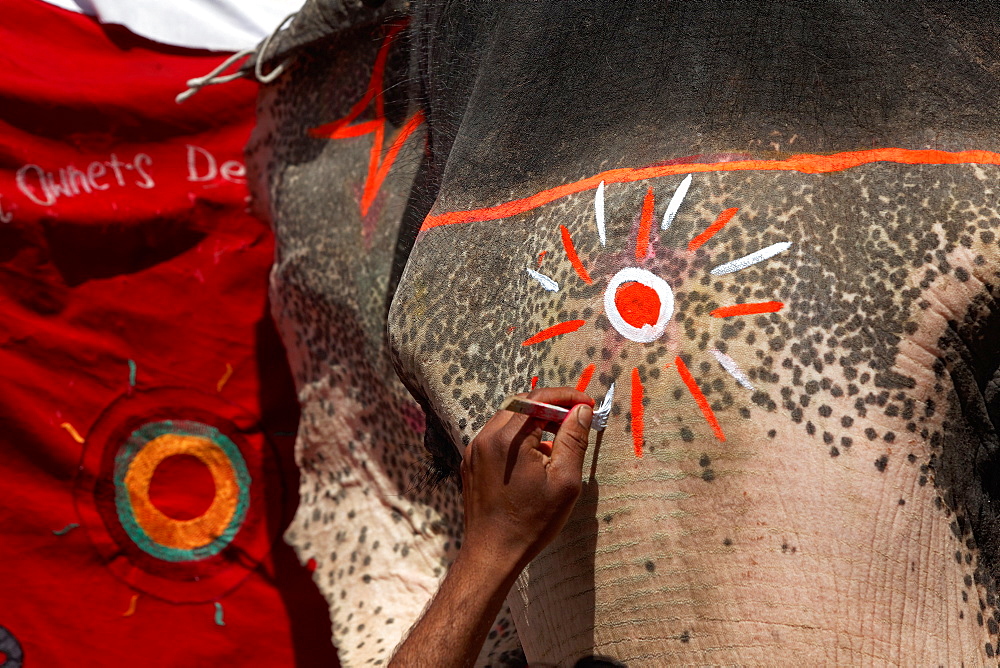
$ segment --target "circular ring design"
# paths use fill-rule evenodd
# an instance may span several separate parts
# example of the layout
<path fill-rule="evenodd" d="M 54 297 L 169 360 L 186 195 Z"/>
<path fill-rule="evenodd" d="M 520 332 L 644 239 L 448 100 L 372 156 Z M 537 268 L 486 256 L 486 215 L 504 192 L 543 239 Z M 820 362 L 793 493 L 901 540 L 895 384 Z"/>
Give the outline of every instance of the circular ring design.
<path fill-rule="evenodd" d="M 256 415 L 217 396 L 189 388 L 161 388 L 126 393 L 108 405 L 88 432 L 74 494 L 80 522 L 109 571 L 134 590 L 176 603 L 212 602 L 233 589 L 260 566 L 282 526 L 287 512 L 280 462 Z M 183 470 L 204 475 L 196 478 L 177 476 Z"/>
<path fill-rule="evenodd" d="M 604 293 L 604 303 L 605 313 L 613 327 L 623 336 L 633 341 L 644 343 L 652 342 L 662 336 L 673 313 L 674 301 L 672 289 L 666 281 L 647 270 L 635 267 L 625 267 L 614 275 Z M 644 324 L 641 329 L 629 324 L 619 312 L 615 299 L 619 287 L 628 282 L 640 283 L 656 292 L 660 302 L 658 315 L 655 324 Z"/>
<path fill-rule="evenodd" d="M 115 457 L 114 472 L 115 502 L 123 528 L 136 545 L 152 556 L 167 561 L 178 562 L 202 559 L 219 553 L 231 542 L 245 519 L 249 502 L 250 476 L 245 462 L 236 445 L 216 428 L 197 422 L 185 420 L 165 420 L 145 424 L 133 432 Z M 208 468 L 215 484 L 215 496 L 209 508 L 201 516 L 188 520 L 180 520 L 169 517 L 153 504 L 149 496 L 149 486 L 156 467 L 168 457 L 181 454 L 194 456 Z"/>

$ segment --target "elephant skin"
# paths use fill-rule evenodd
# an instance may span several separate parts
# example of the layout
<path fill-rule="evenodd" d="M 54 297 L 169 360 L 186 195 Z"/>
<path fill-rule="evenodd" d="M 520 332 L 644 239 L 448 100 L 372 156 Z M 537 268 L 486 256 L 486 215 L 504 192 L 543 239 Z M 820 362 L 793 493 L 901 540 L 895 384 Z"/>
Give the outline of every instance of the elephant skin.
<path fill-rule="evenodd" d="M 266 70 L 284 67 L 274 83 L 261 88 L 257 126 L 246 149 L 254 211 L 272 224 L 278 245 L 270 282 L 273 314 L 287 350 L 302 410 L 295 457 L 301 473 L 300 505 L 285 538 L 314 572 L 314 581 L 329 602 L 333 637 L 343 667 L 387 664 L 392 651 L 429 601 L 458 550 L 462 533 L 461 500 L 454 480 L 432 481 L 433 464 L 424 445 L 425 415 L 395 375 L 387 350 L 385 321 L 393 284 L 394 258 L 408 250 L 405 215 L 423 153 L 424 135 L 420 127 L 403 143 L 377 199 L 363 216 L 358 204 L 369 170 L 372 133 L 337 142 L 313 131 L 347 116 L 368 87 L 387 33 L 400 18 L 388 6 L 376 14 L 357 3 L 309 2 L 288 29 L 268 44 Z M 401 43 L 386 51 L 384 108 L 386 135 L 392 138 L 413 110 L 407 51 Z M 501 613 L 477 666 L 525 665 L 507 609 Z M 359 116 L 359 124 L 373 119 L 374 107 Z"/>
<path fill-rule="evenodd" d="M 694 664 L 996 665 L 998 651 L 997 556 L 998 291 L 999 260 L 998 9 L 992 2 L 702 2 L 413 3 L 410 52 L 426 122 L 423 207 L 430 207 L 406 264 L 388 316 L 389 345 L 403 380 L 439 421 L 446 437 L 427 441 L 450 466 L 507 395 L 539 385 L 581 385 L 599 401 L 615 386 L 608 428 L 591 439 L 582 495 L 563 533 L 523 572 L 508 600 L 529 663 L 565 666 L 598 654 L 631 666 Z"/>

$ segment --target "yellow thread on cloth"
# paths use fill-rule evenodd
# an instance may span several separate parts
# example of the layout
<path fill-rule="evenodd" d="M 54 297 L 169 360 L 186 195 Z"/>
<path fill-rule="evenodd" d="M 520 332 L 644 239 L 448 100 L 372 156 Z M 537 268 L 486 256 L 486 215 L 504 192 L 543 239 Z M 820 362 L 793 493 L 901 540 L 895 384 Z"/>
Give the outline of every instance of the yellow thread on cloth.
<path fill-rule="evenodd" d="M 73 425 L 68 422 L 64 422 L 60 424 L 60 427 L 66 430 L 75 441 L 79 444 L 83 444 L 85 440 L 73 426 Z"/>
<path fill-rule="evenodd" d="M 233 374 L 234 370 L 233 366 L 229 363 L 226 363 L 226 371 L 222 376 L 217 383 L 217 392 L 221 392 L 223 388 Z"/>
<path fill-rule="evenodd" d="M 122 615 L 124 617 L 130 617 L 135 613 L 137 605 L 138 594 L 134 594 L 131 598 L 128 608 Z"/>
<path fill-rule="evenodd" d="M 124 484 L 128 491 L 136 521 L 152 540 L 166 547 L 189 550 L 205 546 L 223 534 L 236 512 L 239 496 L 239 488 L 234 471 L 225 452 L 208 438 L 170 433 L 162 435 L 148 442 L 134 457 L 124 478 Z M 178 520 L 168 516 L 155 507 L 149 497 L 149 486 L 157 466 L 165 459 L 173 455 L 188 455 L 196 457 L 210 470 L 215 487 L 215 496 L 209 508 L 199 517 L 188 520 Z"/>

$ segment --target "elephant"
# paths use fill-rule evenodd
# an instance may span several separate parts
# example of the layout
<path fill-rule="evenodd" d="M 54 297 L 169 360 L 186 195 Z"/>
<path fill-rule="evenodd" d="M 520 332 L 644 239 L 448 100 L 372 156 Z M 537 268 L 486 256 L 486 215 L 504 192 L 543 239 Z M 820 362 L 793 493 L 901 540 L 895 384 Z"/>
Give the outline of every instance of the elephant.
<path fill-rule="evenodd" d="M 437 486 L 420 488 L 427 509 L 452 484 L 462 451 L 508 395 L 540 386 L 576 386 L 607 406 L 607 428 L 593 432 L 580 498 L 564 531 L 521 574 L 507 601 L 529 665 L 582 666 L 598 657 L 612 665 L 733 664 L 994 665 L 999 660 L 997 420 L 1000 415 L 998 139 L 997 100 L 999 9 L 992 3 L 858 1 L 518 3 L 414 1 L 384 8 L 381 44 L 398 38 L 400 81 L 378 86 L 397 106 L 366 96 L 362 72 L 379 71 L 377 47 L 365 38 L 340 39 L 321 65 L 333 91 L 266 90 L 262 108 L 301 128 L 321 127 L 312 103 L 334 96 L 323 156 L 325 180 L 294 185 L 298 154 L 257 160 L 300 191 L 283 205 L 271 177 L 272 214 L 308 208 L 309 229 L 281 229 L 274 287 L 287 346 L 302 368 L 340 363 L 342 321 L 360 312 L 372 347 L 345 360 L 386 374 L 388 359 L 427 417 L 424 441 Z M 300 448 L 327 462 L 334 446 L 308 435 L 312 425 L 328 425 L 323 437 L 337 436 L 338 395 L 305 408 Z M 379 439 L 371 421 L 345 429 L 366 430 L 371 466 L 388 467 L 386 447 L 414 452 L 413 434 Z M 333 294 L 340 301 L 352 271 L 370 281 L 343 312 L 322 313 Z M 293 529 L 301 554 L 330 527 L 302 520 Z M 454 550 L 461 516 L 449 495 L 439 518 Z M 323 474 L 303 496 L 315 508 L 326 484 L 343 490 L 345 482 Z M 337 580 L 349 597 L 368 596 L 363 583 Z M 357 229 L 379 230 L 368 247 L 356 240 Z M 381 561 L 385 577 L 413 561 Z M 285 279 L 292 256 L 311 258 Z M 388 339 L 378 339 L 376 318 L 385 315 Z M 401 397 L 377 410 L 379 418 L 407 401 Z M 487 650 L 479 662 L 514 661 Z M 342 623 L 373 619 L 367 608 Z M 389 380 L 378 392 L 403 397 Z"/>
<path fill-rule="evenodd" d="M 411 97 L 407 95 L 408 63 L 395 7 L 367 8 L 359 3 L 310 2 L 299 12 L 292 27 L 264 43 L 247 70 L 252 71 L 258 60 L 280 75 L 261 88 L 256 125 L 246 149 L 252 210 L 271 225 L 276 238 L 276 255 L 270 278 L 272 311 L 288 355 L 301 409 L 295 456 L 300 472 L 299 507 L 285 535 L 329 603 L 333 637 L 342 666 L 384 665 L 403 634 L 415 622 L 459 549 L 462 531 L 461 504 L 454 481 L 435 478 L 436 467 L 422 443 L 426 429 L 424 413 L 396 377 L 388 354 L 385 325 L 391 290 L 401 268 L 393 265 L 398 245 L 406 251 L 420 220 L 406 227 L 409 192 L 415 189 L 424 129 L 418 126 L 387 162 L 381 197 L 367 209 L 358 207 L 371 151 L 363 141 L 331 141 L 331 129 L 370 90 L 381 122 L 394 129 L 413 116 Z M 524 665 L 523 655 L 507 611 L 503 611 L 478 665 Z"/>

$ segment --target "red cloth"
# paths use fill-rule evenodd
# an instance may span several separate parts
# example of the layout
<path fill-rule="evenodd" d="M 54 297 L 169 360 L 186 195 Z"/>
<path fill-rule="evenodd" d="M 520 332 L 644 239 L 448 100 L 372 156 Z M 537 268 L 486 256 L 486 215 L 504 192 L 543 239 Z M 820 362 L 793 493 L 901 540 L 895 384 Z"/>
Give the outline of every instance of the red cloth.
<path fill-rule="evenodd" d="M 336 665 L 325 602 L 280 536 L 297 502 L 297 476 L 291 457 L 298 412 L 285 358 L 267 310 L 266 285 L 274 247 L 269 229 L 247 213 L 242 149 L 253 123 L 256 86 L 244 81 L 207 89 L 180 106 L 172 101 L 187 79 L 206 73 L 225 56 L 158 45 L 35 0 L 0 0 L 0 247 L 0 665 L 16 666 L 19 646 L 27 666 Z M 219 513 L 192 538 L 173 530 L 207 510 L 217 496 Z M 152 506 L 141 505 L 145 474 Z M 144 549 L 134 536 L 155 536 Z"/>

